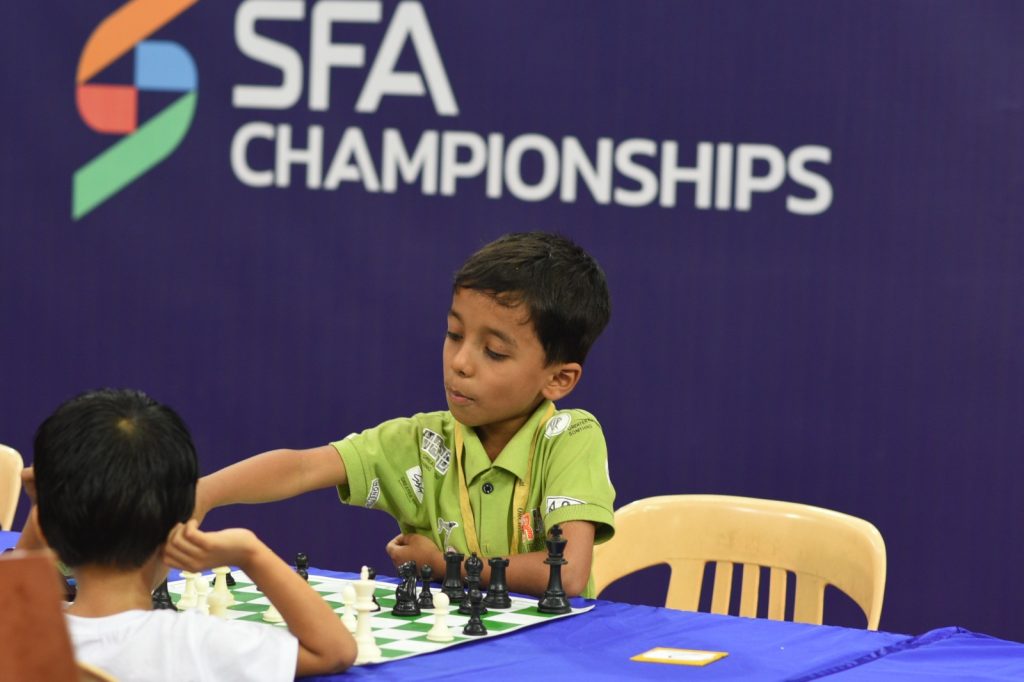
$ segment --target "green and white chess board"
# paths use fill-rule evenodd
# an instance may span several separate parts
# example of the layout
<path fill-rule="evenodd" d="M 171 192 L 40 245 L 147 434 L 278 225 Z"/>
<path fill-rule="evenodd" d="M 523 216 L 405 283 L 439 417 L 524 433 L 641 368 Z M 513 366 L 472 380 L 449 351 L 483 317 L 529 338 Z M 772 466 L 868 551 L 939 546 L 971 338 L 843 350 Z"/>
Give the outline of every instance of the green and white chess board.
<path fill-rule="evenodd" d="M 575 608 L 568 614 L 555 615 L 538 612 L 535 599 L 525 599 L 512 595 L 512 606 L 507 609 L 491 609 L 480 617 L 489 634 L 477 637 L 462 635 L 462 629 L 470 617 L 458 614 L 458 605 L 450 606 L 446 623 L 454 638 L 451 642 L 432 642 L 425 638 L 433 623 L 434 613 L 425 609 L 420 617 L 400 617 L 391 615 L 391 610 L 395 604 L 395 584 L 376 581 L 375 595 L 382 608 L 371 616 L 372 631 L 384 662 L 437 651 L 469 642 L 508 634 L 527 627 L 589 611 L 594 607 Z M 229 589 L 238 603 L 228 608 L 227 617 L 231 619 L 259 622 L 275 627 L 286 627 L 283 623 L 271 624 L 264 621 L 262 615 L 269 605 L 269 601 L 242 571 L 236 570 L 231 573 L 237 584 Z M 328 602 L 339 617 L 343 611 L 342 592 L 346 584 L 354 581 L 310 574 L 308 582 Z M 185 588 L 185 580 L 169 582 L 168 588 L 174 602 L 178 602 Z M 209 582 L 214 577 L 211 573 L 202 577 Z M 432 591 L 436 593 L 439 588 L 432 586 Z"/>

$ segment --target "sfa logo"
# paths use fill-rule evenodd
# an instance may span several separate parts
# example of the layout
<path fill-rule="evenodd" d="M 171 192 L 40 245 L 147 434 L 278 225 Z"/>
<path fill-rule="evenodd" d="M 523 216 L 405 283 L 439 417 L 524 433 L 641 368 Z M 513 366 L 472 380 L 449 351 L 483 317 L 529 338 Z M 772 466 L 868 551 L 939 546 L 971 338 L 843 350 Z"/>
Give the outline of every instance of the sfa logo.
<path fill-rule="evenodd" d="M 130 0 L 98 25 L 83 48 L 76 76 L 76 104 L 82 120 L 95 132 L 123 137 L 74 172 L 72 187 L 72 218 L 77 220 L 83 217 L 164 160 L 180 143 L 191 125 L 197 102 L 197 70 L 190 53 L 178 43 L 147 38 L 192 6 L 198 0 Z M 139 98 L 142 92 L 180 93 L 179 97 L 157 114 L 140 125 L 138 120 Z M 94 78 L 131 51 L 135 75 L 131 84 L 112 84 L 95 82 Z"/>

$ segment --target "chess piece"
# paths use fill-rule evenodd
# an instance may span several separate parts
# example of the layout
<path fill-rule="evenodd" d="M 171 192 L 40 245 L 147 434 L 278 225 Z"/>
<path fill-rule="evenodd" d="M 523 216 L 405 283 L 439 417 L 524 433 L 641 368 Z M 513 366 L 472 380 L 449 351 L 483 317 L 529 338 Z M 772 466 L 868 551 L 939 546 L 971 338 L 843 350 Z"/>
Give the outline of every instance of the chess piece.
<path fill-rule="evenodd" d="M 180 610 L 189 610 L 195 608 L 197 603 L 197 592 L 196 583 L 201 574 L 187 571 L 181 571 L 180 574 L 185 581 L 184 591 L 176 606 Z"/>
<path fill-rule="evenodd" d="M 371 594 L 371 599 L 373 606 L 372 612 L 378 612 L 382 610 L 381 606 L 377 600 L 375 593 Z M 370 581 L 374 581 L 376 577 L 376 570 L 371 567 L 367 567 L 367 576 Z"/>
<path fill-rule="evenodd" d="M 465 598 L 465 593 L 461 577 L 461 566 L 464 556 L 463 554 L 456 552 L 445 552 L 446 571 L 444 581 L 442 585 L 441 591 L 448 596 L 450 604 L 461 604 Z"/>
<path fill-rule="evenodd" d="M 285 620 L 276 607 L 271 603 L 266 611 L 264 611 L 262 615 L 263 620 L 270 623 L 281 623 Z"/>
<path fill-rule="evenodd" d="M 381 652 L 375 641 L 371 626 L 373 607 L 372 597 L 376 585 L 369 577 L 369 570 L 364 566 L 361 571 L 359 580 L 355 582 L 354 589 L 356 593 L 355 607 L 357 612 L 357 620 L 355 638 L 357 645 L 357 651 L 356 664 L 371 663 L 381 660 Z"/>
<path fill-rule="evenodd" d="M 196 588 L 197 596 L 195 610 L 205 615 L 209 615 L 210 611 L 209 609 L 208 598 L 210 587 L 209 583 L 199 575 L 196 580 Z"/>
<path fill-rule="evenodd" d="M 417 602 L 415 589 L 416 581 L 415 577 L 416 571 L 416 561 L 409 561 L 400 565 L 398 569 L 399 576 L 402 580 L 396 588 L 396 603 L 392 611 L 392 615 L 403 617 L 413 617 L 421 615 L 421 610 Z"/>
<path fill-rule="evenodd" d="M 455 638 L 446 625 L 446 621 L 448 613 L 449 603 L 448 595 L 440 591 L 433 599 L 435 606 L 433 610 L 434 616 L 433 624 L 426 637 L 429 641 L 440 642 L 450 642 Z"/>
<path fill-rule="evenodd" d="M 434 601 L 433 596 L 430 590 L 430 582 L 432 574 L 432 567 L 428 564 L 424 564 L 421 568 L 420 574 L 422 582 L 422 589 L 417 601 L 418 604 L 421 609 L 434 609 Z"/>
<path fill-rule="evenodd" d="M 227 610 L 230 593 L 226 590 L 226 582 L 223 590 L 215 587 L 208 595 L 206 600 L 209 615 L 223 619 L 227 619 Z"/>
<path fill-rule="evenodd" d="M 168 590 L 168 582 L 166 578 L 152 594 L 152 603 L 153 609 L 172 610 L 177 610 L 172 600 Z"/>
<path fill-rule="evenodd" d="M 355 587 L 350 583 L 344 586 L 342 591 L 343 613 L 341 618 L 342 622 L 350 632 L 355 632 L 357 626 L 355 606 L 356 598 Z"/>
<path fill-rule="evenodd" d="M 487 593 L 483 601 L 484 606 L 489 608 L 506 609 L 511 607 L 511 601 L 507 587 L 505 573 L 509 562 L 507 558 L 494 557 L 487 560 L 491 569 L 489 585 Z"/>
<path fill-rule="evenodd" d="M 466 586 L 468 591 L 475 589 L 479 590 L 483 564 L 482 560 L 474 553 L 465 561 L 466 573 Z M 472 607 L 471 602 L 467 599 L 461 603 L 458 612 L 462 615 L 471 615 Z M 487 613 L 487 609 L 481 605 L 480 610 L 481 615 Z"/>
<path fill-rule="evenodd" d="M 564 549 L 567 541 L 563 538 L 560 526 L 554 525 L 551 529 L 549 538 L 546 542 L 549 554 L 544 563 L 549 565 L 550 569 L 548 585 L 537 607 L 540 612 L 552 614 L 563 614 L 571 612 L 571 608 L 562 585 L 560 573 L 561 567 L 568 563 L 564 558 Z"/>
<path fill-rule="evenodd" d="M 463 630 L 463 634 L 469 636 L 483 636 L 488 633 L 481 619 L 482 594 L 478 588 L 474 587 L 469 590 L 468 601 L 471 606 L 470 618 Z"/>
<path fill-rule="evenodd" d="M 306 581 L 308 582 L 308 571 L 309 563 L 308 556 L 304 553 L 299 552 L 296 556 L 295 564 L 297 573 Z"/>
<path fill-rule="evenodd" d="M 212 593 L 222 595 L 225 606 L 229 607 L 237 603 L 227 586 L 227 576 L 230 572 L 230 568 L 226 566 L 212 568 L 212 570 L 215 576 Z M 212 611 L 213 606 L 213 602 L 210 602 Z"/>

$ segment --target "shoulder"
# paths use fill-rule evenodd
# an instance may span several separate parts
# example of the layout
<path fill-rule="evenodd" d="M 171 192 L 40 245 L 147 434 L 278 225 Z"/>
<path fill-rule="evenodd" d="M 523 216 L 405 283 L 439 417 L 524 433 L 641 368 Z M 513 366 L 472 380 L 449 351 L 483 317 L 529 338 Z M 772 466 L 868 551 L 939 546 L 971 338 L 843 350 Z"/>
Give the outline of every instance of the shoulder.
<path fill-rule="evenodd" d="M 581 409 L 559 409 L 548 421 L 544 430 L 544 438 L 552 443 L 552 445 L 572 440 L 590 440 L 596 437 L 603 439 L 601 426 L 596 417 L 588 411 Z"/>
<path fill-rule="evenodd" d="M 353 433 L 333 443 L 336 449 L 342 452 L 346 444 L 354 446 L 358 449 L 371 448 L 378 445 L 390 450 L 404 446 L 419 446 L 423 440 L 445 439 L 452 429 L 453 418 L 448 410 L 413 414 L 413 416 L 393 418 L 357 433 Z"/>

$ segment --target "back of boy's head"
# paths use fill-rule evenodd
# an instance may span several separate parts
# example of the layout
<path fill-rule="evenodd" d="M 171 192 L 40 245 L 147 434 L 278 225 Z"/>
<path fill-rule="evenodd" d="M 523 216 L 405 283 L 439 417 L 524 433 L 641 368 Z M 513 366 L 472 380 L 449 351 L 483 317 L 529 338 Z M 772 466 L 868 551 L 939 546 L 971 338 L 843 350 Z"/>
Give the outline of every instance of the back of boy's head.
<path fill-rule="evenodd" d="M 33 467 L 35 472 L 39 523 L 48 543 L 68 566 L 99 565 L 128 569 L 141 567 L 166 539 L 175 523 L 187 520 L 193 511 L 198 465 L 194 446 L 184 421 L 172 410 L 138 391 L 104 389 L 83 394 L 64 403 L 40 425 L 35 438 Z"/>
<path fill-rule="evenodd" d="M 610 316 L 610 299 L 604 274 L 597 262 L 581 248 L 566 238 L 548 233 L 530 232 L 508 234 L 485 246 L 470 257 L 455 275 L 453 289 L 467 288 L 489 295 L 500 304 L 509 307 L 524 305 L 546 355 L 547 363 L 572 362 L 583 363 L 592 345 L 608 323 Z"/>

